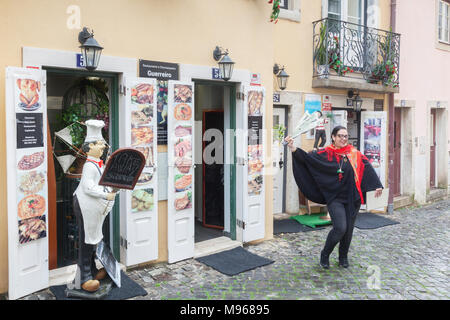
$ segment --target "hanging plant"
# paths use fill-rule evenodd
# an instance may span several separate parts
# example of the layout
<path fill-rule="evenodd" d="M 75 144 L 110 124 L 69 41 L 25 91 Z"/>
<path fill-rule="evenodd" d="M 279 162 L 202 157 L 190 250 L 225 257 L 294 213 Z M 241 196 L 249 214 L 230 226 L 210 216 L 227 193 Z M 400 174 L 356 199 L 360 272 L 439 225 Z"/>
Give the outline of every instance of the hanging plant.
<path fill-rule="evenodd" d="M 278 21 L 278 17 L 280 12 L 280 0 L 269 0 L 268 4 L 272 4 L 272 12 L 270 18 L 270 22 L 271 22 L 275 21 L 275 25 Z"/>
<path fill-rule="evenodd" d="M 285 134 L 286 128 L 281 124 L 278 125 L 274 127 L 274 128 L 276 140 L 280 143 L 284 140 L 285 136 Z"/>

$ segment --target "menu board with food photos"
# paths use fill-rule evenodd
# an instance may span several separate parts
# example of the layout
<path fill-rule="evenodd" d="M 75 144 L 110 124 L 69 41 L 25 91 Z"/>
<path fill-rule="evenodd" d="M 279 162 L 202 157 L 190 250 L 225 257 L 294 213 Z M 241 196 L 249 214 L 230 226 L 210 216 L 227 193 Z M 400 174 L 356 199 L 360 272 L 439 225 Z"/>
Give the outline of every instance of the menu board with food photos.
<path fill-rule="evenodd" d="M 5 176 L 7 183 L 5 187 L 6 197 L 7 231 L 8 296 L 10 300 L 15 300 L 34 292 L 39 291 L 49 286 L 49 243 L 48 239 L 49 209 L 47 166 L 48 153 L 47 148 L 48 143 L 46 76 L 46 71 L 38 68 L 24 68 L 7 66 L 5 72 L 5 89 L 4 118 L 5 141 L 6 147 L 2 155 L 6 161 L 6 171 L 1 173 Z"/>
<path fill-rule="evenodd" d="M 155 170 L 155 162 L 157 149 L 155 132 L 156 130 L 156 88 L 155 81 L 149 82 L 147 78 L 145 82 L 135 81 L 131 87 L 130 105 L 129 103 L 131 118 L 131 147 L 141 152 L 145 158 L 145 163 L 144 168 L 131 195 L 132 199 L 131 204 L 132 212 L 153 211 L 155 202 L 154 191 L 156 186 L 154 182 Z"/>
<path fill-rule="evenodd" d="M 47 198 L 46 123 L 46 107 L 45 98 L 42 94 L 42 81 L 40 76 L 26 75 L 28 76 L 14 75 L 14 107 L 16 123 L 16 167 L 16 188 L 19 243 L 24 244 L 47 236 L 47 229 L 46 216 L 48 204 Z"/>
<path fill-rule="evenodd" d="M 263 179 L 263 164 L 264 160 L 263 155 L 263 142 L 262 138 L 263 120 L 263 107 L 264 91 L 255 88 L 248 91 L 247 98 L 246 97 L 248 116 L 248 190 L 248 195 L 258 195 L 262 193 Z"/>
<path fill-rule="evenodd" d="M 156 80 L 148 78 L 126 78 L 124 83 L 127 89 L 126 99 L 125 132 L 125 145 L 123 149 L 129 151 L 123 152 L 117 162 L 122 168 L 114 168 L 113 164 L 104 171 L 111 169 L 114 176 L 109 177 L 108 185 L 121 185 L 130 191 L 122 191 L 121 206 L 121 214 L 123 221 L 121 228 L 121 262 L 128 266 L 149 261 L 158 258 L 158 240 L 157 218 L 158 214 L 157 181 L 157 121 L 156 117 L 157 87 Z M 139 151 L 143 156 L 143 164 L 139 159 L 129 148 Z M 143 168 L 136 182 L 133 178 L 142 165 Z"/>
<path fill-rule="evenodd" d="M 193 251 L 193 234 L 191 234 L 194 227 L 194 141 L 194 84 L 190 82 L 169 81 L 168 104 L 168 162 L 169 166 L 168 175 L 168 208 L 169 216 L 168 225 L 169 262 L 177 261 L 189 257 Z"/>

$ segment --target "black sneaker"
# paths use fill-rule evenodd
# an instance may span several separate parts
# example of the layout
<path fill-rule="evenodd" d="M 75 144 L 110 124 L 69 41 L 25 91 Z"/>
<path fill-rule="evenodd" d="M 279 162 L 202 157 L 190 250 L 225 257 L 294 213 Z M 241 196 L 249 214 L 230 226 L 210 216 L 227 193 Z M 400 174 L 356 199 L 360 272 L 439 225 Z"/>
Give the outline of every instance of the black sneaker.
<path fill-rule="evenodd" d="M 324 251 L 321 251 L 320 258 L 320 265 L 325 269 L 329 269 L 330 265 L 329 264 L 329 256 L 326 255 L 322 252 Z"/>
<path fill-rule="evenodd" d="M 348 258 L 346 257 L 344 258 L 339 258 L 339 266 L 344 268 L 348 268 L 349 266 Z"/>

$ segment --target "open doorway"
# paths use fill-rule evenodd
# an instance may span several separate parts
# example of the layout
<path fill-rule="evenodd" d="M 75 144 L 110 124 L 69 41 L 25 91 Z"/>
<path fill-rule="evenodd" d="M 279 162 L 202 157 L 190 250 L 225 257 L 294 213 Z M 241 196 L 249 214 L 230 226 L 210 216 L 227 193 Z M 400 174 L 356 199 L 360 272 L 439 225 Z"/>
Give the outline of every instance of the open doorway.
<path fill-rule="evenodd" d="M 200 142 L 201 152 L 195 153 L 202 159 L 196 159 L 195 176 L 195 181 L 200 181 L 195 186 L 195 200 L 196 204 L 195 225 L 195 242 L 200 242 L 220 237 L 224 235 L 225 213 L 224 204 L 225 194 L 224 171 L 224 87 L 212 84 L 195 84 L 195 109 L 196 133 L 201 133 L 201 139 L 195 139 Z"/>
<path fill-rule="evenodd" d="M 84 141 L 85 127 L 81 123 L 89 119 L 99 119 L 105 121 L 105 126 L 102 131 L 103 136 L 110 147 L 111 152 L 117 148 L 118 140 L 117 124 L 115 115 L 117 104 L 116 90 L 117 86 L 117 80 L 115 76 L 110 74 L 104 76 L 100 73 L 90 73 L 82 71 L 76 71 L 53 69 L 47 69 L 47 106 L 49 143 L 52 149 L 48 151 L 53 153 L 54 170 L 48 172 L 49 192 L 56 195 L 53 201 L 56 202 L 53 212 L 49 212 L 49 231 L 55 235 L 49 238 L 49 268 L 53 269 L 75 264 L 78 254 L 78 233 L 77 220 L 72 208 L 73 194 L 80 182 L 82 166 L 84 162 L 82 156 L 77 156 L 77 150 Z M 114 250 L 115 215 L 118 215 L 116 202 L 116 207 L 106 220 L 103 226 L 104 241 Z M 65 138 L 71 136 L 73 149 L 67 145 L 66 141 L 59 133 L 67 127 Z"/>

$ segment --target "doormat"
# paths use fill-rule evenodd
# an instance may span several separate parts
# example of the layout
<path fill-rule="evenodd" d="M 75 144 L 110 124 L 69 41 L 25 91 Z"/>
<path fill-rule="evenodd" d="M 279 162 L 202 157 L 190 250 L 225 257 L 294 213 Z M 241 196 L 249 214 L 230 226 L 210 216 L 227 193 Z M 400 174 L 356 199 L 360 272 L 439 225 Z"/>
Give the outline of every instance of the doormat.
<path fill-rule="evenodd" d="M 231 276 L 263 266 L 273 263 L 274 261 L 257 255 L 250 252 L 241 247 L 236 247 L 236 248 L 206 256 L 198 258 L 196 260 L 224 274 Z"/>
<path fill-rule="evenodd" d="M 313 228 L 302 224 L 297 221 L 297 220 L 289 218 L 290 219 L 280 219 L 274 220 L 273 232 L 274 234 L 289 233 L 307 232 L 321 229 L 324 227 L 318 228 Z"/>
<path fill-rule="evenodd" d="M 358 213 L 356 218 L 355 225 L 358 229 L 374 229 L 386 226 L 391 225 L 399 224 L 399 222 L 392 220 L 376 214 L 372 213 Z"/>
<path fill-rule="evenodd" d="M 292 216 L 291 219 L 293 219 L 299 222 L 300 224 L 305 225 L 312 228 L 316 228 L 316 226 L 322 226 L 332 224 L 331 220 L 324 220 L 319 217 L 324 216 L 327 214 L 325 213 L 317 213 L 319 214 L 315 214 L 307 215 L 309 214 L 303 215 Z"/>
<path fill-rule="evenodd" d="M 101 300 L 123 300 L 132 298 L 138 296 L 143 296 L 147 295 L 146 290 L 141 287 L 141 286 L 131 279 L 121 270 L 121 287 L 119 288 L 114 285 L 109 294 Z M 60 285 L 58 286 L 53 286 L 49 288 L 50 290 L 55 296 L 57 300 L 82 300 L 75 298 L 70 298 L 66 297 L 65 290 L 68 287 L 65 285 Z"/>

